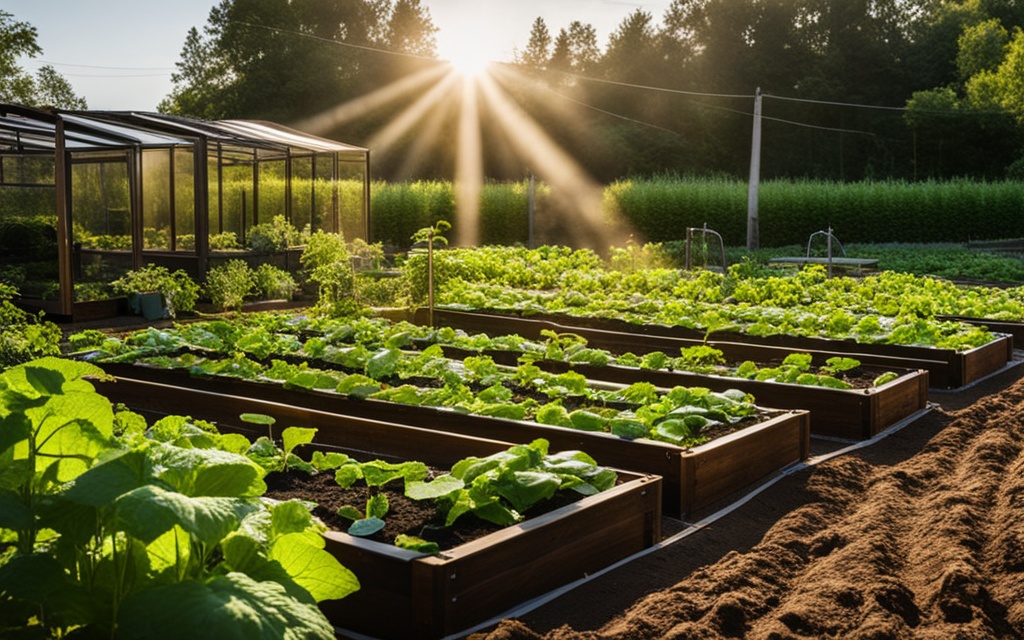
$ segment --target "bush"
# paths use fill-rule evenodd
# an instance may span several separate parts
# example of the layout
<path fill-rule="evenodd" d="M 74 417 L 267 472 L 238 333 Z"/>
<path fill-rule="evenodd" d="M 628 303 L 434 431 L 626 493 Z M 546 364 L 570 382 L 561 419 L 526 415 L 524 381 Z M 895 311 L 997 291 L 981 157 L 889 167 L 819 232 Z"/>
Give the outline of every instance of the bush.
<path fill-rule="evenodd" d="M 11 286 L 0 283 L 0 369 L 23 363 L 41 357 L 51 355 L 60 355 L 59 343 L 63 334 L 56 324 L 42 319 L 43 314 L 33 315 L 15 306 L 11 300 L 18 296 L 18 290 Z"/>
<path fill-rule="evenodd" d="M 110 284 L 116 293 L 127 295 L 151 292 L 158 292 L 163 294 L 170 317 L 175 317 L 178 312 L 188 313 L 194 311 L 200 288 L 185 271 L 179 269 L 172 273 L 165 266 L 149 264 L 141 269 L 130 271 Z"/>
<path fill-rule="evenodd" d="M 378 277 L 374 275 L 357 275 L 354 281 L 354 296 L 362 304 L 373 307 L 405 307 L 409 305 L 410 297 L 410 290 L 408 278 L 402 277 Z"/>
<path fill-rule="evenodd" d="M 272 300 L 282 299 L 291 300 L 297 288 L 297 283 L 290 273 L 273 265 L 264 263 L 259 265 L 254 273 L 254 281 L 257 294 L 261 299 Z"/>
<path fill-rule="evenodd" d="M 304 244 L 306 237 L 281 215 L 273 216 L 272 222 L 257 224 L 248 231 L 247 244 L 253 251 L 267 253 L 284 250 L 289 247 Z"/>
<path fill-rule="evenodd" d="M 351 257 L 343 239 L 339 234 L 329 233 L 319 230 L 310 237 L 305 249 L 300 257 L 300 261 L 305 273 L 306 280 L 317 288 L 318 310 L 329 315 L 342 315 L 359 307 L 354 298 L 354 274 L 351 262 Z"/>
<path fill-rule="evenodd" d="M 256 288 L 255 274 L 245 261 L 238 259 L 233 259 L 208 271 L 205 289 L 207 295 L 216 307 L 226 310 L 241 308 L 246 298 L 253 294 Z"/>
<path fill-rule="evenodd" d="M 239 249 L 241 248 L 236 234 L 230 230 L 226 232 L 210 234 L 208 238 L 208 243 L 210 251 L 221 251 Z"/>

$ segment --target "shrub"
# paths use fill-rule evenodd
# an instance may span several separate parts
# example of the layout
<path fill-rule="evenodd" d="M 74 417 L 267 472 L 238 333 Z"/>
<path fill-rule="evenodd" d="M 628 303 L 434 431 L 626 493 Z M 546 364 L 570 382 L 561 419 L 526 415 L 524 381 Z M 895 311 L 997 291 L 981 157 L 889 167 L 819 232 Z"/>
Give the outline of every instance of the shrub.
<path fill-rule="evenodd" d="M 239 249 L 241 248 L 236 234 L 230 230 L 225 232 L 210 234 L 208 238 L 208 243 L 210 251 L 221 251 Z"/>
<path fill-rule="evenodd" d="M 206 283 L 206 293 L 215 307 L 227 310 L 240 308 L 246 298 L 250 296 L 256 288 L 255 275 L 251 268 L 242 259 L 233 259 L 208 271 Z"/>
<path fill-rule="evenodd" d="M 14 305 L 11 300 L 18 296 L 18 291 L 14 287 L 0 283 L 0 369 L 26 362 L 39 357 L 60 354 L 59 344 L 62 336 L 60 328 L 54 323 L 42 320 L 42 312 L 37 315 L 30 314 Z"/>
<path fill-rule="evenodd" d="M 291 300 L 297 288 L 297 284 L 291 273 L 270 264 L 265 263 L 259 265 L 254 273 L 254 281 L 257 294 L 260 298 L 270 300 L 282 299 Z"/>
<path fill-rule="evenodd" d="M 281 215 L 273 216 L 271 222 L 257 224 L 250 229 L 247 238 L 247 245 L 254 251 L 266 253 L 283 250 L 289 247 L 304 244 L 305 236 Z"/>
<path fill-rule="evenodd" d="M 170 317 L 175 317 L 178 312 L 190 313 L 194 310 L 200 288 L 185 271 L 179 269 L 172 273 L 164 266 L 149 264 L 140 269 L 131 271 L 110 283 L 113 290 L 122 295 L 156 292 L 163 294 Z"/>
<path fill-rule="evenodd" d="M 318 300 L 317 307 L 319 311 L 331 315 L 345 314 L 358 306 L 354 299 L 354 275 L 349 252 L 341 235 L 319 230 L 310 237 L 305 249 L 300 257 L 300 262 L 304 270 L 307 281 L 316 287 Z"/>

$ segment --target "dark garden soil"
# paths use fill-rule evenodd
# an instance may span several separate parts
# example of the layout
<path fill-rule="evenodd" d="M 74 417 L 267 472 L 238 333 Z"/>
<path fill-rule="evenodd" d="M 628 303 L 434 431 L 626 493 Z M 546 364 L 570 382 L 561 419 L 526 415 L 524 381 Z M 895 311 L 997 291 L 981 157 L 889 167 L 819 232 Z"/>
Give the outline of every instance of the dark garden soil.
<path fill-rule="evenodd" d="M 691 638 L 802 638 L 949 639 L 1024 638 L 1024 366 L 1018 365 L 959 393 L 934 393 L 930 399 L 939 405 L 899 431 L 867 447 L 815 462 L 775 483 L 741 507 L 696 532 L 596 578 L 521 616 L 473 636 L 474 640 L 577 640 Z"/>
<path fill-rule="evenodd" d="M 388 500 L 388 511 L 384 519 L 386 527 L 367 538 L 392 545 L 399 534 L 411 535 L 437 544 L 444 551 L 499 530 L 501 526 L 481 519 L 470 513 L 462 515 L 449 527 L 445 527 L 445 515 L 434 507 L 432 501 L 416 501 L 405 497 L 400 482 L 396 481 L 381 488 L 374 488 L 372 492 L 384 494 Z M 268 489 L 264 496 L 280 500 L 296 499 L 317 502 L 312 514 L 319 518 L 330 528 L 337 531 L 347 531 L 352 521 L 337 514 L 339 507 L 352 506 L 364 512 L 372 491 L 362 483 L 346 489 L 336 484 L 332 471 L 311 475 L 301 471 L 277 472 L 266 475 Z M 534 517 L 577 501 L 584 496 L 574 491 L 558 491 L 551 499 L 533 506 L 524 516 Z"/>

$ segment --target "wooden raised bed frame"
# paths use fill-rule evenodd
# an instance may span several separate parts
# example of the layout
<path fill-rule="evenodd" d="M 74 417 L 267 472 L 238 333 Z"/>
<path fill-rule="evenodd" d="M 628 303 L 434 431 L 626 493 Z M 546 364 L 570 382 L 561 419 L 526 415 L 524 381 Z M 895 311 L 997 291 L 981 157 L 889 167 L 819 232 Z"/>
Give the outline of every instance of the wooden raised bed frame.
<path fill-rule="evenodd" d="M 326 549 L 357 575 L 362 588 L 344 599 L 322 602 L 321 608 L 335 626 L 344 631 L 396 640 L 441 638 L 468 629 L 523 602 L 570 583 L 656 544 L 661 538 L 661 478 L 619 471 L 620 482 L 616 487 L 431 557 L 334 531 L 325 533 Z M 507 449 L 511 443 L 426 430 L 315 411 L 307 408 L 127 379 L 95 383 L 99 393 L 151 417 L 181 413 L 216 422 L 220 428 L 260 436 L 255 426 L 238 421 L 240 412 L 264 413 L 275 417 L 280 425 L 317 427 L 317 448 L 396 460 L 413 459 L 444 468 L 467 456 L 484 456 Z"/>
<path fill-rule="evenodd" d="M 853 357 L 868 365 L 886 368 L 928 370 L 930 387 L 942 389 L 962 387 L 999 370 L 1013 358 L 1013 340 L 1011 336 L 997 334 L 992 342 L 965 352 L 934 348 L 879 344 L 866 344 L 821 338 L 774 336 L 760 338 L 735 334 L 713 334 L 705 341 L 703 334 L 683 328 L 660 325 L 634 325 L 620 320 L 577 318 L 567 316 L 539 315 L 526 318 L 515 315 L 466 312 L 434 309 L 434 323 L 470 332 L 482 332 L 490 334 L 512 333 L 537 340 L 542 329 L 579 334 L 588 340 L 588 346 L 607 349 L 614 353 L 663 351 L 669 353 L 686 347 L 704 344 L 720 349 L 728 360 L 780 361 L 791 352 L 810 353 L 819 365 L 832 356 Z M 427 312 L 419 308 L 413 316 L 414 323 L 427 324 Z"/>
<path fill-rule="evenodd" d="M 849 440 L 869 439 L 892 425 L 927 407 L 928 397 L 928 372 L 924 370 L 896 370 L 900 377 L 879 387 L 856 389 L 838 389 L 678 371 L 640 369 L 613 365 L 600 366 L 558 361 L 538 360 L 533 363 L 545 370 L 556 374 L 572 370 L 589 378 L 627 385 L 639 381 L 645 381 L 664 388 L 679 386 L 708 388 L 714 391 L 737 389 L 753 395 L 757 404 L 775 409 L 808 410 L 811 434 Z M 484 351 L 498 364 L 515 367 L 520 353 L 512 351 Z M 478 354 L 474 352 L 445 347 L 446 356 L 459 359 Z M 865 370 L 876 376 L 887 370 L 864 366 Z"/>
<path fill-rule="evenodd" d="M 625 440 L 609 434 L 590 432 L 529 422 L 466 414 L 443 408 L 415 406 L 370 399 L 354 400 L 345 395 L 328 392 L 284 389 L 283 385 L 219 377 L 192 377 L 185 371 L 126 364 L 100 363 L 106 371 L 119 377 L 193 388 L 229 396 L 256 398 L 315 410 L 510 442 L 528 442 L 538 438 L 547 438 L 554 450 L 583 449 L 603 465 L 662 477 L 663 512 L 670 517 L 684 517 L 705 509 L 789 465 L 806 459 L 809 455 L 809 413 L 803 410 L 775 411 L 773 417 L 729 435 L 691 449 L 652 440 Z"/>

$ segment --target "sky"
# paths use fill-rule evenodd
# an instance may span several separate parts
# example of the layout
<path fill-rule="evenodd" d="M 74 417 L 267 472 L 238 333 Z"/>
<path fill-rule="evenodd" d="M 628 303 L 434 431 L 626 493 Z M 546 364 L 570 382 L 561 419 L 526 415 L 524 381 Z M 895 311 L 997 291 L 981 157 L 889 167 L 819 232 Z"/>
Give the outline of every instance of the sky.
<path fill-rule="evenodd" d="M 215 0 L 3 0 L 0 10 L 12 14 L 14 22 L 26 22 L 36 28 L 41 55 L 20 60 L 21 67 L 32 73 L 47 63 L 70 82 L 77 95 L 85 98 L 91 110 L 153 110 L 172 89 L 171 79 L 189 28 L 203 29 Z M 629 14 L 639 8 L 650 13 L 658 25 L 671 1 L 587 0 L 421 0 L 439 30 L 437 36 L 439 56 L 448 60 L 459 46 L 471 45 L 490 61 L 510 61 L 515 50 L 525 48 L 534 19 L 542 17 L 553 37 L 575 19 L 595 26 L 600 47 L 605 48 L 609 36 Z"/>

